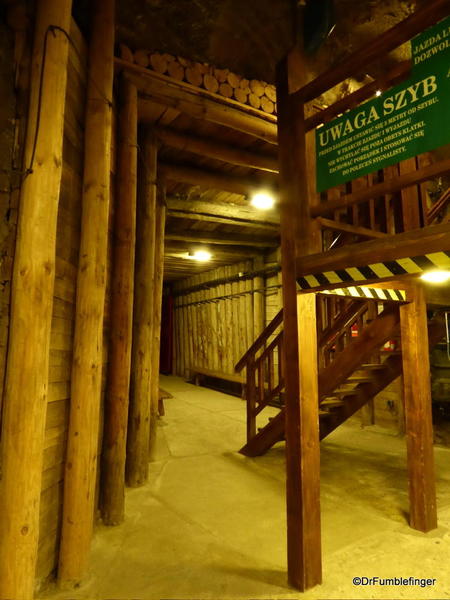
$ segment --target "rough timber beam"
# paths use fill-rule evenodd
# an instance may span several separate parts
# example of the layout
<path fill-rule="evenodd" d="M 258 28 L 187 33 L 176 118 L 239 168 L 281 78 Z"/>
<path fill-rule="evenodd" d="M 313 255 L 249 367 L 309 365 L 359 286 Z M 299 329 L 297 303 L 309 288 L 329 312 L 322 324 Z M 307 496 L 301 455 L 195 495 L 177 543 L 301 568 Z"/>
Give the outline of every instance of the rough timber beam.
<path fill-rule="evenodd" d="M 413 257 L 419 257 L 431 254 L 450 251 L 450 223 L 446 223 L 391 236 L 357 244 L 350 245 L 323 253 L 299 257 L 297 261 L 297 278 L 302 277 L 353 268 L 358 268 Z M 352 279 L 349 284 L 354 285 L 357 281 L 365 285 L 371 281 L 377 281 L 378 278 L 362 278 L 360 279 Z M 314 291 L 331 286 L 314 286 Z M 395 278 L 386 274 L 386 277 L 380 276 L 379 279 Z M 402 273 L 397 273 L 396 278 L 402 277 Z M 335 284 L 342 287 L 342 281 Z"/>
<path fill-rule="evenodd" d="M 228 175 L 227 173 L 203 170 L 193 167 L 187 167 L 180 165 L 162 163 L 158 165 L 158 173 L 160 177 L 179 182 L 187 183 L 196 186 L 226 191 L 246 196 L 259 189 L 273 188 L 275 182 L 273 176 L 266 175 L 265 179 L 258 179 L 239 177 Z"/>
<path fill-rule="evenodd" d="M 250 246 L 264 248 L 276 247 L 280 244 L 276 238 L 263 238 L 255 236 L 203 232 L 197 231 L 188 231 L 186 232 L 166 232 L 165 237 L 166 240 L 209 244 L 232 245 Z"/>
<path fill-rule="evenodd" d="M 96 0 L 92 12 L 92 20 L 85 125 L 85 146 L 81 228 L 80 257 L 77 278 L 77 289 L 72 371 L 70 412 L 64 487 L 64 500 L 58 577 L 63 586 L 78 584 L 86 571 L 93 528 L 101 399 L 103 336 L 103 322 L 106 288 L 110 186 L 113 80 L 115 0 Z"/>
<path fill-rule="evenodd" d="M 277 134 L 276 117 L 237 102 L 174 79 L 120 59 L 115 58 L 116 69 L 124 69 L 143 96 L 147 95 L 150 99 L 172 107 L 195 118 L 209 121 L 264 140 L 272 144 L 277 144 Z M 145 97 L 141 103 L 140 117 L 145 121 Z"/>
<path fill-rule="evenodd" d="M 33 169 L 22 179 L 11 300 L 11 311 L 2 425 L 0 501 L 0 598 L 30 600 L 33 596 L 39 537 L 39 515 L 48 384 L 49 353 L 55 270 L 55 243 L 62 168 L 63 132 L 69 43 L 62 31 L 69 31 L 72 4 L 70 0 L 42 0 L 37 6 L 31 68 L 30 93 L 27 135 L 25 142 L 25 164 Z M 40 133 L 35 140 L 36 123 L 40 105 Z M 43 53 L 45 39 L 47 40 L 44 70 Z M 50 26 L 60 27 L 47 35 Z M 34 147 L 36 159 L 30 166 Z"/>
<path fill-rule="evenodd" d="M 261 248 L 254 248 L 235 246 L 214 245 L 210 250 L 214 258 L 212 259 L 225 257 L 233 259 L 240 258 L 253 257 L 261 253 Z M 199 246 L 198 242 L 193 243 L 178 241 L 172 241 L 168 240 L 165 245 L 165 255 L 168 256 L 172 255 L 176 258 L 184 258 L 179 255 L 190 251 L 194 248 Z"/>
<path fill-rule="evenodd" d="M 167 202 L 168 214 L 176 217 L 203 220 L 202 217 L 212 217 L 212 221 L 220 217 L 234 222 L 232 224 L 240 224 L 244 226 L 252 226 L 264 228 L 270 228 L 272 231 L 279 228 L 279 215 L 274 211 L 264 211 L 263 213 L 246 204 L 242 205 L 223 203 L 212 203 L 199 200 L 184 199 L 168 197 Z"/>
<path fill-rule="evenodd" d="M 201 138 L 191 134 L 165 128 L 156 128 L 157 138 L 166 146 L 180 150 L 212 158 L 232 164 L 275 173 L 278 173 L 278 160 L 268 155 L 260 154 L 235 146 L 228 145 L 205 138 Z"/>

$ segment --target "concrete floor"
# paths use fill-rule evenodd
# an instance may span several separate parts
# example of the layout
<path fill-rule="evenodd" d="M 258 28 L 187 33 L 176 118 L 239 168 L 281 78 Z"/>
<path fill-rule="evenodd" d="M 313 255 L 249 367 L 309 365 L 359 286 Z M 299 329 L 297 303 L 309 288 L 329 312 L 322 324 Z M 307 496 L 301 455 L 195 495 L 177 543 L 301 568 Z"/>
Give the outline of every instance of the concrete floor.
<path fill-rule="evenodd" d="M 284 444 L 279 444 L 262 458 L 250 459 L 236 453 L 245 438 L 245 404 L 237 398 L 187 384 L 177 377 L 163 377 L 161 385 L 175 396 L 165 401 L 166 415 L 160 421 L 149 483 L 145 487 L 127 491 L 126 523 L 114 528 L 98 526 L 93 543 L 90 573 L 82 587 L 68 594 L 49 590 L 41 600 L 83 599 L 90 600 L 134 599 L 145 600 L 175 599 L 244 600 L 273 599 L 450 598 L 450 449 L 436 447 L 439 528 L 426 536 L 412 530 L 406 524 L 408 505 L 404 440 L 376 428 L 361 430 L 357 424 L 344 425 L 322 443 L 322 485 L 323 585 L 301 595 L 286 584 L 286 548 L 284 481 Z M 354 586 L 352 580 L 357 576 L 436 578 L 436 584 L 430 587 Z"/>

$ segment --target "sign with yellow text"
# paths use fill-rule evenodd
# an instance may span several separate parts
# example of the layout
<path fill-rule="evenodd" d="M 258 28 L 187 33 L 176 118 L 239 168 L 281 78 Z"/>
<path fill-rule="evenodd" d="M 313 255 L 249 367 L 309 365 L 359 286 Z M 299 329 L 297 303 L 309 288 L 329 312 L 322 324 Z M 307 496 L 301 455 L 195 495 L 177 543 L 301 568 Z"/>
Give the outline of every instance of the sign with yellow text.
<path fill-rule="evenodd" d="M 317 187 L 319 192 L 420 154 L 450 143 L 450 17 L 417 36 L 412 42 L 412 76 L 405 82 L 390 89 L 379 96 L 346 113 L 342 116 L 316 129 Z"/>

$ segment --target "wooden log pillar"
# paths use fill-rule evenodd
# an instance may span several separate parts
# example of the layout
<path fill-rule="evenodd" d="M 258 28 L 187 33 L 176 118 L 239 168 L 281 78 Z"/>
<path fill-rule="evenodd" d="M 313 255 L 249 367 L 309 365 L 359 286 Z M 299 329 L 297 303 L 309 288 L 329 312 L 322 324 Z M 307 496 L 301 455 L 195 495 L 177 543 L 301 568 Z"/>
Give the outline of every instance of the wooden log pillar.
<path fill-rule="evenodd" d="M 255 290 L 264 290 L 264 277 L 258 276 L 253 279 L 253 287 L 254 291 L 253 296 L 253 342 L 261 334 L 265 327 L 265 299 L 264 292 Z M 264 261 L 263 257 L 256 257 L 253 262 L 253 270 L 258 271 L 264 269 Z"/>
<path fill-rule="evenodd" d="M 156 432 L 156 417 L 158 413 L 159 382 L 160 346 L 161 326 L 162 298 L 164 263 L 164 240 L 166 208 L 164 193 L 161 189 L 160 196 L 157 201 L 155 219 L 155 261 L 154 274 L 153 329 L 152 364 L 151 399 L 151 408 L 153 420 L 151 427 L 150 438 L 153 439 Z M 185 336 L 186 328 L 183 320 L 183 336 Z"/>
<path fill-rule="evenodd" d="M 58 577 L 62 585 L 73 585 L 79 582 L 86 570 L 93 527 L 99 432 L 99 422 L 101 395 L 103 328 L 107 265 L 108 225 L 110 194 L 111 142 L 114 32 L 115 19 L 114 0 L 95 0 L 89 52 L 89 69 L 85 129 L 85 149 L 83 181 L 80 256 L 78 268 L 74 342 L 71 387 L 71 398 L 64 489 L 64 501 Z"/>
<path fill-rule="evenodd" d="M 153 331 L 153 320 L 155 252 L 155 238 L 157 155 L 157 142 L 152 129 L 144 129 L 142 137 L 142 162 L 146 167 L 141 169 L 137 213 L 135 285 L 132 357 L 126 467 L 126 481 L 129 486 L 136 487 L 144 484 L 148 477 L 149 443 L 151 412 L 151 387 Z M 180 309 L 177 309 L 177 332 L 179 333 L 179 325 Z"/>
<path fill-rule="evenodd" d="M 426 301 L 423 287 L 417 286 L 412 294 L 412 301 L 400 307 L 405 413 L 410 509 L 410 526 L 423 532 L 427 532 L 437 527 L 436 494 L 433 447 L 429 352 Z"/>
<path fill-rule="evenodd" d="M 113 267 L 111 293 L 111 306 L 108 378 L 105 405 L 101 482 L 101 509 L 104 525 L 118 525 L 124 520 L 125 490 L 125 470 L 132 342 L 135 246 L 136 228 L 137 158 L 137 88 L 125 78 L 121 82 L 121 106 L 119 116 L 118 155 L 115 214 L 114 219 L 113 250 Z"/>
<path fill-rule="evenodd" d="M 1 436 L 0 532 L 0 598 L 28 600 L 33 597 L 35 570 L 38 550 L 40 502 L 48 384 L 49 353 L 55 270 L 56 229 L 62 167 L 63 134 L 68 55 L 68 41 L 63 32 L 57 30 L 46 32 L 51 24 L 69 32 L 72 0 L 41 0 L 37 5 L 32 63 L 29 112 L 24 161 L 25 167 L 31 169 L 24 178 L 20 194 L 18 225 L 12 283 L 11 314 Z M 45 64 L 43 69 L 43 54 L 45 39 L 47 37 Z"/>
<path fill-rule="evenodd" d="M 280 64 L 277 72 L 278 126 L 280 169 L 281 258 L 282 268 L 284 323 L 284 362 L 286 406 L 286 436 L 288 577 L 290 584 L 302 591 L 321 583 L 320 474 L 320 458 L 319 445 L 315 295 L 311 294 L 297 298 L 295 268 L 296 255 L 312 253 L 316 241 L 309 214 L 309 204 L 312 198 L 312 193 L 307 184 L 316 178 L 307 160 L 304 104 L 289 94 L 291 82 L 297 78 L 300 82 L 305 79 L 306 65 L 302 57 L 298 60 L 299 68 L 294 69 L 290 60 L 296 57 L 294 52 Z"/>

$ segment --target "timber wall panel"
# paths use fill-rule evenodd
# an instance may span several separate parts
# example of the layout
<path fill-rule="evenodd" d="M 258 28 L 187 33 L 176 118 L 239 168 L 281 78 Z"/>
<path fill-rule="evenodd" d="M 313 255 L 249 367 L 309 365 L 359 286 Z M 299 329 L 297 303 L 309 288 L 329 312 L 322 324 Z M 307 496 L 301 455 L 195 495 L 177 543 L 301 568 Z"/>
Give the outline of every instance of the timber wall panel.
<path fill-rule="evenodd" d="M 253 290 L 264 285 L 265 279 L 258 276 L 256 285 L 253 279 L 212 285 L 209 289 L 195 291 L 180 295 L 182 291 L 200 284 L 222 279 L 242 273 L 249 273 L 264 266 L 262 257 L 255 261 L 251 260 L 219 268 L 175 282 L 172 287 L 176 297 L 174 305 L 174 373 L 179 376 L 189 378 L 193 367 L 202 367 L 219 373 L 234 374 L 234 366 L 255 339 Z M 265 318 L 273 318 L 279 310 L 280 297 L 276 290 L 272 290 L 267 298 L 273 303 L 268 305 Z M 267 284 L 278 285 L 278 277 L 267 279 Z"/>

